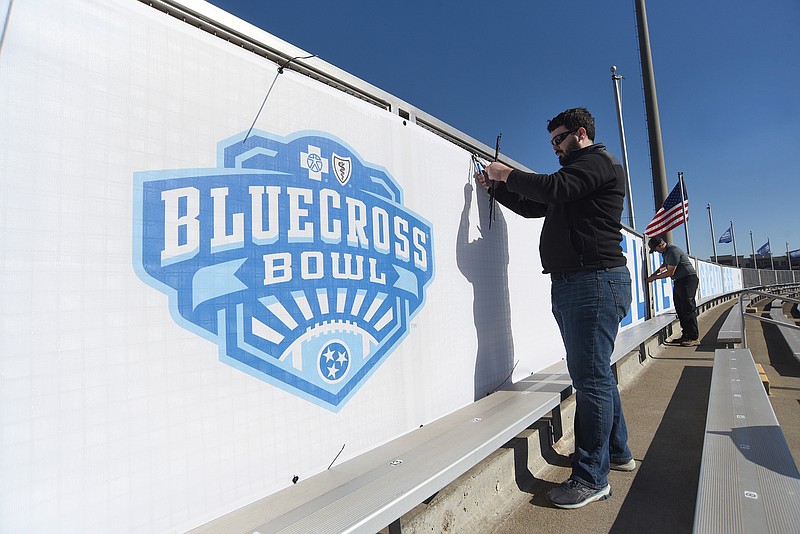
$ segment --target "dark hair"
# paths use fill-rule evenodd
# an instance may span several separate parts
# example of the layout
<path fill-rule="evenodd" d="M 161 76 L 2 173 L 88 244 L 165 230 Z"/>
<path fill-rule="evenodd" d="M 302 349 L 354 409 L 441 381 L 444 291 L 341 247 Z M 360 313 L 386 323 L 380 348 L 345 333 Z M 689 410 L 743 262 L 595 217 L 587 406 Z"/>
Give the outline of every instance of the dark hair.
<path fill-rule="evenodd" d="M 565 110 L 552 119 L 547 122 L 547 128 L 549 132 L 552 132 L 560 126 L 564 126 L 569 131 L 574 131 L 582 127 L 586 130 L 587 137 L 593 142 L 595 135 L 595 129 L 594 118 L 586 108 L 579 107 Z"/>
<path fill-rule="evenodd" d="M 659 236 L 655 236 L 655 237 L 650 238 L 648 242 L 648 246 L 651 251 L 653 251 L 659 246 L 663 243 L 665 243 L 664 239 L 663 238 Z"/>

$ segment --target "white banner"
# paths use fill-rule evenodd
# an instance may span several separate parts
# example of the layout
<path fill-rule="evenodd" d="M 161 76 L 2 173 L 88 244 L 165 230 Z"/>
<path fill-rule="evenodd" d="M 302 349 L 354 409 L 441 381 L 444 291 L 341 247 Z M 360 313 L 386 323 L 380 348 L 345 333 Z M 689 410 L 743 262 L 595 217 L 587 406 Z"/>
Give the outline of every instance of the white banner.
<path fill-rule="evenodd" d="M 645 245 L 642 237 L 623 228 L 623 235 L 622 248 L 627 260 L 627 265 L 630 272 L 632 287 L 631 293 L 632 297 L 631 309 L 620 325 L 620 331 L 642 322 L 646 319 L 647 299 L 644 284 L 644 280 L 646 276 L 644 272 L 643 259 L 645 255 Z"/>
<path fill-rule="evenodd" d="M 699 293 L 701 298 L 708 298 L 726 293 L 743 289 L 741 270 L 737 268 L 723 266 L 701 260 L 697 260 L 697 268 L 699 280 Z"/>
<path fill-rule="evenodd" d="M 672 280 L 669 278 L 655 280 L 651 285 L 652 291 L 651 299 L 653 314 L 658 315 L 669 312 L 675 312 L 674 303 Z M 663 263 L 663 258 L 661 254 L 656 252 L 647 253 L 650 267 L 648 272 L 653 274 Z"/>
<path fill-rule="evenodd" d="M 0 342 L 0 446 L 0 530 L 11 532 L 182 532 L 326 469 L 341 450 L 340 462 L 442 416 L 528 374 L 563 358 L 563 346 L 550 310 L 549 278 L 542 275 L 537 249 L 541 224 L 500 210 L 490 231 L 487 224 L 488 196 L 470 184 L 470 154 L 398 116 L 287 69 L 278 78 L 252 133 L 247 131 L 276 75 L 276 64 L 137 1 L 16 0 L 9 17 L 0 57 L 0 140 L 1 266 L 5 307 Z"/>

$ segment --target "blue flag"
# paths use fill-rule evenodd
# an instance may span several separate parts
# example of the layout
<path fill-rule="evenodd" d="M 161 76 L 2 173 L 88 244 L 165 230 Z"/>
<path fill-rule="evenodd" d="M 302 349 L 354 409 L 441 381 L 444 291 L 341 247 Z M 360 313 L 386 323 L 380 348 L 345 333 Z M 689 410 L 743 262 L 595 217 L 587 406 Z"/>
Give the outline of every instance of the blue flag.
<path fill-rule="evenodd" d="M 757 250 L 757 254 L 761 256 L 766 256 L 770 254 L 771 254 L 770 245 L 769 240 Z"/>
<path fill-rule="evenodd" d="M 719 239 L 719 243 L 730 243 L 732 240 L 732 226 L 725 231 Z"/>

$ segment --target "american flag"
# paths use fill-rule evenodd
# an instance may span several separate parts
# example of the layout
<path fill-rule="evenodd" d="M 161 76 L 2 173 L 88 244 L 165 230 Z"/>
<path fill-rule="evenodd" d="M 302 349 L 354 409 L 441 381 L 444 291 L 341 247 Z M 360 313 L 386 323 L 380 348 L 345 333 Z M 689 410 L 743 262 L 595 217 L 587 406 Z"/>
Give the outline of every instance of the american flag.
<path fill-rule="evenodd" d="M 653 237 L 661 235 L 679 226 L 684 223 L 684 209 L 686 214 L 686 218 L 688 221 L 688 195 L 684 184 L 683 191 L 683 195 L 681 195 L 681 179 L 671 192 L 644 231 L 648 236 Z M 682 196 L 683 202 L 680 201 Z"/>

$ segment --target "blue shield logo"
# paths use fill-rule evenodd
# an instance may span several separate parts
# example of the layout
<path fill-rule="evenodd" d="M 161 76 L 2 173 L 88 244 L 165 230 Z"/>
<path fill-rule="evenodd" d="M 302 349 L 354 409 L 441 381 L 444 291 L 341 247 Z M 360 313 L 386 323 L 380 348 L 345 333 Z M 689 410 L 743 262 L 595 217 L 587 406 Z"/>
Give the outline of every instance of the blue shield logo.
<path fill-rule="evenodd" d="M 332 136 L 318 132 L 303 132 L 284 138 L 256 131 L 244 140 L 243 133 L 218 144 L 218 168 L 139 172 L 135 174 L 134 265 L 141 280 L 168 295 L 171 313 L 178 324 L 218 344 L 221 361 L 333 411 L 338 411 L 406 336 L 411 318 L 421 309 L 434 271 L 433 236 L 430 224 L 404 206 L 402 190 L 384 168 L 364 162 L 352 148 Z"/>

